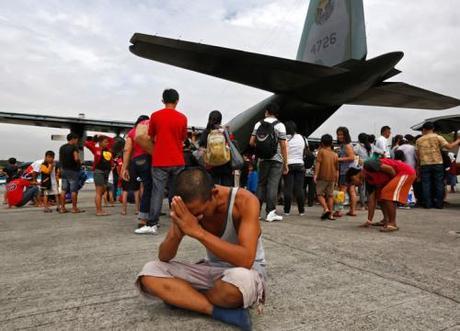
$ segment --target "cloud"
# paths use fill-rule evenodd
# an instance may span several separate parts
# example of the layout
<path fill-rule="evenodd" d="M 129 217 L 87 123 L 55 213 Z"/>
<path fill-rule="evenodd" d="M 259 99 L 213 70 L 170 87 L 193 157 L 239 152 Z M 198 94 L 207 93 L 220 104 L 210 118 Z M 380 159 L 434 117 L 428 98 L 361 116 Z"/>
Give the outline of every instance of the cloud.
<path fill-rule="evenodd" d="M 161 106 L 161 91 L 166 87 L 176 87 L 181 93 L 181 107 L 192 125 L 203 125 L 210 109 L 221 109 L 226 121 L 271 94 L 266 92 L 136 57 L 128 51 L 130 37 L 135 32 L 160 35 L 289 58 L 295 57 L 307 10 L 308 0 L 208 0 L 188 1 L 184 0 L 164 1 L 68 1 L 46 0 L 36 2 L 20 1 L 4 1 L 0 6 L 0 89 L 1 111 L 70 116 L 85 113 L 88 118 L 135 120 L 139 114 L 148 114 Z M 405 56 L 398 66 L 404 72 L 394 79 L 446 94 L 460 97 L 460 56 L 458 48 L 460 41 L 460 14 L 456 0 L 446 0 L 440 3 L 429 0 L 406 2 L 382 0 L 365 0 L 365 10 L 369 57 L 396 50 L 404 50 Z M 428 117 L 450 113 L 366 107 L 344 106 L 314 134 L 333 132 L 338 125 L 348 125 L 355 137 L 360 131 L 375 131 L 384 123 L 397 128 L 396 132 L 408 131 L 410 126 Z M 47 149 L 56 147 L 56 143 L 50 141 L 50 133 L 61 133 L 61 130 L 0 125 L 0 159 L 14 155 L 21 159 L 39 158 Z M 458 108 L 449 112 L 458 113 Z"/>

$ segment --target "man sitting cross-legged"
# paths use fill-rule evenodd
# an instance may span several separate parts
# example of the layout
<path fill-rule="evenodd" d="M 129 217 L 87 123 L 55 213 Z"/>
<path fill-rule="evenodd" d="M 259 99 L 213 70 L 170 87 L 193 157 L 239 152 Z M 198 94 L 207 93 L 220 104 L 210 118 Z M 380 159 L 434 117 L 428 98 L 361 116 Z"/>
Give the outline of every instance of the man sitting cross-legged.
<path fill-rule="evenodd" d="M 266 283 L 265 256 L 262 244 L 259 217 L 259 200 L 247 190 L 213 185 L 210 176 L 204 169 L 195 168 L 182 171 L 175 180 L 175 195 L 171 207 L 171 215 L 172 223 L 166 237 L 159 247 L 159 260 L 147 263 L 139 275 L 136 283 L 143 294 L 158 297 L 168 304 L 208 315 L 217 320 L 238 326 L 244 330 L 251 330 L 250 316 L 247 308 L 264 301 Z M 175 256 L 183 236 L 189 236 L 201 242 L 207 250 L 207 258 L 204 262 L 196 264 L 171 261 Z"/>

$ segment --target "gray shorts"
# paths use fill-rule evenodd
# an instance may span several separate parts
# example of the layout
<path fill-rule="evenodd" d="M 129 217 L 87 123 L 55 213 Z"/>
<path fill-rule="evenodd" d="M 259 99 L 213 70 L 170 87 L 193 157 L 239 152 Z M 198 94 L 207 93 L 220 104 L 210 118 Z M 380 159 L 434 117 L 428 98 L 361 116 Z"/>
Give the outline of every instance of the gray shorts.
<path fill-rule="evenodd" d="M 94 172 L 94 184 L 97 186 L 103 186 L 107 187 L 108 185 L 108 180 L 110 171 L 105 171 L 97 169 Z"/>
<path fill-rule="evenodd" d="M 236 286 L 242 294 L 245 309 L 255 304 L 264 303 L 265 297 L 266 282 L 263 276 L 255 270 L 238 267 L 233 268 L 219 267 L 212 266 L 207 262 L 196 264 L 172 261 L 170 262 L 153 261 L 147 263 L 137 277 L 136 285 L 142 294 L 149 298 L 153 298 L 150 294 L 145 292 L 140 285 L 139 279 L 143 276 L 147 276 L 163 278 L 180 278 L 190 283 L 192 287 L 198 290 L 203 291 L 211 289 L 216 281 L 220 279 L 225 282 Z"/>

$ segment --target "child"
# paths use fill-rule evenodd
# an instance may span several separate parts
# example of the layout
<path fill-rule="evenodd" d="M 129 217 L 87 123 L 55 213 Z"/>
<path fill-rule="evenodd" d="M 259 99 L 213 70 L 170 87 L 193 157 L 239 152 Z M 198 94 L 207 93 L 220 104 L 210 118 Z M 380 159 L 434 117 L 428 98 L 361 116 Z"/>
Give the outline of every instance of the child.
<path fill-rule="evenodd" d="M 136 216 L 139 212 L 140 206 L 140 189 L 141 183 L 139 182 L 135 172 L 133 171 L 133 167 L 128 167 L 128 181 L 120 177 L 120 183 L 122 191 L 121 197 L 122 207 L 121 215 L 127 215 L 127 206 L 129 198 L 129 193 L 133 191 L 135 204 L 136 212 Z M 123 163 L 123 159 L 120 157 L 115 160 L 119 173 L 122 173 Z"/>
<path fill-rule="evenodd" d="M 111 151 L 111 147 L 113 144 L 114 139 L 107 136 L 96 136 L 91 140 L 85 141 L 85 146 L 94 154 L 94 162 L 93 166 L 94 174 L 94 181 L 96 189 L 95 206 L 96 204 L 96 216 L 108 216 L 109 214 L 102 209 L 102 200 L 108 186 L 108 179 L 113 163 L 113 155 Z M 96 139 L 98 143 L 96 147 Z"/>
<path fill-rule="evenodd" d="M 248 177 L 247 182 L 247 189 L 254 194 L 256 194 L 257 190 L 258 180 L 258 174 L 257 170 L 254 169 L 254 166 L 252 162 L 250 162 L 248 167 L 249 169 Z"/>
<path fill-rule="evenodd" d="M 374 188 L 369 191 L 373 194 L 374 198 L 369 200 L 375 200 L 380 203 L 384 217 L 383 228 L 379 231 L 384 232 L 391 232 L 399 230 L 396 224 L 396 203 L 406 204 L 409 192 L 412 184 L 416 178 L 415 170 L 410 166 L 398 160 L 386 159 L 380 159 L 378 160 L 369 160 L 364 163 L 364 170 L 353 168 L 349 169 L 346 176 L 348 182 L 355 184 L 353 185 L 361 184 L 365 181 Z M 368 211 L 368 221 L 364 224 L 365 226 L 374 225 L 372 219 L 375 209 L 375 203 L 370 203 Z"/>
<path fill-rule="evenodd" d="M 52 151 L 46 151 L 45 158 L 43 162 L 40 167 L 41 183 L 41 191 L 43 196 L 43 200 L 44 212 L 47 213 L 52 212 L 49 206 L 48 196 L 52 193 L 53 189 L 52 181 L 53 175 L 55 175 L 54 171 L 55 165 L 54 161 L 55 153 Z"/>
<path fill-rule="evenodd" d="M 343 191 L 338 190 L 334 190 L 333 201 L 334 201 L 333 208 L 334 212 L 340 213 L 342 212 L 344 208 L 345 198 L 345 192 Z"/>
<path fill-rule="evenodd" d="M 321 145 L 317 156 L 315 170 L 314 181 L 316 184 L 316 191 L 318 200 L 323 208 L 323 213 L 321 217 L 322 220 L 335 220 L 332 214 L 334 201 L 334 186 L 338 179 L 338 156 L 331 148 L 333 140 L 332 135 L 326 134 L 321 137 Z"/>

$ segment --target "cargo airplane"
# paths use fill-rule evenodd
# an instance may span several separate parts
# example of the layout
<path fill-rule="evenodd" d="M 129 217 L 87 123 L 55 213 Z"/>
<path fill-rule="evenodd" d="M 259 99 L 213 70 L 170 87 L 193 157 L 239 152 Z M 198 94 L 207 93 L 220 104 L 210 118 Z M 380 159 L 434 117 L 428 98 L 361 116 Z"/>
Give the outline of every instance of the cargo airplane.
<path fill-rule="evenodd" d="M 295 120 L 300 132 L 308 136 L 312 133 L 344 104 L 440 110 L 460 105 L 460 100 L 400 82 L 385 82 L 401 72 L 394 67 L 404 57 L 402 52 L 392 52 L 367 60 L 367 49 L 363 5 L 362 0 L 311 0 L 299 46 L 296 60 L 281 58 L 192 42 L 136 33 L 132 37 L 130 51 L 141 57 L 257 88 L 274 93 L 272 96 L 233 118 L 228 124 L 243 148 L 249 140 L 250 133 L 255 123 L 263 118 L 266 105 L 272 102 L 278 103 L 281 108 L 280 120 Z"/>

